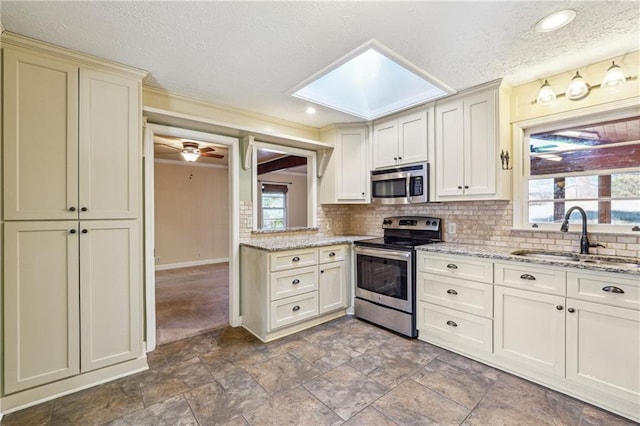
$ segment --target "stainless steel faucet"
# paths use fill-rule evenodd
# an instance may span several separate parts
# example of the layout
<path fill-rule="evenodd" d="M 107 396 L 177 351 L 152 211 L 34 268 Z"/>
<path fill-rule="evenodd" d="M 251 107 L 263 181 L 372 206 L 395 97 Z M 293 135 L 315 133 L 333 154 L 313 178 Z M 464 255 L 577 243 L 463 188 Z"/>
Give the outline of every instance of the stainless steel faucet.
<path fill-rule="evenodd" d="M 589 254 L 589 247 L 596 246 L 590 244 L 587 235 L 587 216 L 585 212 L 580 206 L 574 206 L 569 208 L 565 215 L 564 220 L 559 231 L 563 232 L 567 232 L 569 228 L 569 219 L 573 211 L 577 210 L 581 214 L 582 222 L 582 231 L 580 241 L 580 254 Z"/>

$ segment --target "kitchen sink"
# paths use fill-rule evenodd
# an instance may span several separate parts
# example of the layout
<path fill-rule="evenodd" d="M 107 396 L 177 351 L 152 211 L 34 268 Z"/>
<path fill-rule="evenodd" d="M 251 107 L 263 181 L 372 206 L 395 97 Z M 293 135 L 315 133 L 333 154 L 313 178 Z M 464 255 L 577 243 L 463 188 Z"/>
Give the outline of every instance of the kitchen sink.
<path fill-rule="evenodd" d="M 553 260 L 576 263 L 594 264 L 603 266 L 640 268 L 640 259 L 632 257 L 612 256 L 589 254 L 576 254 L 558 251 L 530 250 L 516 250 L 511 253 L 512 255 L 531 258 L 535 258 L 545 260 Z"/>

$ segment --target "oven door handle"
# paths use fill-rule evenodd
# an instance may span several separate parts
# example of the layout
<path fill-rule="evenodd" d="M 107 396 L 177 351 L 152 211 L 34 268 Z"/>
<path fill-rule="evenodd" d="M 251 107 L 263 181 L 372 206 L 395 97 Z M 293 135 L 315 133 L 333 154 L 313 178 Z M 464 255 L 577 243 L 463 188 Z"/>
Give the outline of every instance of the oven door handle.
<path fill-rule="evenodd" d="M 397 260 L 410 260 L 412 256 L 412 252 L 383 249 L 373 249 L 364 247 L 356 246 L 354 250 L 358 254 L 368 255 L 373 257 L 394 259 Z"/>

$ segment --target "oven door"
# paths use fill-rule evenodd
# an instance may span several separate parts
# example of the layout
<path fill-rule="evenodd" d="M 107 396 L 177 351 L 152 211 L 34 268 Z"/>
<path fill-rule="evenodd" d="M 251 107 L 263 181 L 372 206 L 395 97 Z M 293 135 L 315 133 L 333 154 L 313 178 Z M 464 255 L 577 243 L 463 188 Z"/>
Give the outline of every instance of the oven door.
<path fill-rule="evenodd" d="M 355 296 L 372 302 L 409 313 L 413 313 L 413 281 L 412 272 L 413 252 L 387 249 L 356 246 L 354 250 L 356 255 L 356 281 Z"/>

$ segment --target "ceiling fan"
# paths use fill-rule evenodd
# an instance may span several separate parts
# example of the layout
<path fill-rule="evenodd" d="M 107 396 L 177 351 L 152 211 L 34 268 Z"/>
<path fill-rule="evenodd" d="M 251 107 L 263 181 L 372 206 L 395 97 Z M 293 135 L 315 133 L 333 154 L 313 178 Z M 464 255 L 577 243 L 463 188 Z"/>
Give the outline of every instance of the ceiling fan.
<path fill-rule="evenodd" d="M 214 153 L 215 149 L 210 147 L 204 147 L 200 148 L 197 142 L 182 141 L 182 149 L 173 145 L 162 143 L 158 143 L 161 145 L 177 150 L 181 150 L 182 155 L 185 160 L 191 162 L 196 161 L 197 158 L 201 156 L 205 157 L 221 159 L 224 158 L 224 155 Z"/>

